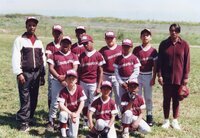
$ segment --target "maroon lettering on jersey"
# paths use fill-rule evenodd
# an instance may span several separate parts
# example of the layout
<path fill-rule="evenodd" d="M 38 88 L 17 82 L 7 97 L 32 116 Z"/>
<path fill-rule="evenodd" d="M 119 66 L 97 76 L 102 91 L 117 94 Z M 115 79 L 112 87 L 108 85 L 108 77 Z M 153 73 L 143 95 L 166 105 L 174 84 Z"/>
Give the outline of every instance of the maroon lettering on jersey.
<path fill-rule="evenodd" d="M 135 95 L 135 96 L 134 98 L 130 98 L 128 91 L 126 94 L 125 92 L 122 96 L 121 101 L 122 108 L 122 112 L 125 112 L 125 109 L 128 104 L 128 103 L 132 101 L 133 103 L 131 110 L 133 114 L 133 115 L 138 116 L 139 116 L 140 112 L 141 114 L 141 108 L 142 110 L 145 106 L 144 99 L 139 95 Z"/>
<path fill-rule="evenodd" d="M 106 62 L 107 63 L 103 65 L 103 71 L 107 73 L 114 73 L 114 67 L 113 65 L 115 61 L 118 56 L 122 55 L 122 47 L 119 45 L 117 45 L 115 49 L 111 49 L 107 46 L 102 47 L 99 52 L 102 54 Z"/>
<path fill-rule="evenodd" d="M 74 43 L 71 48 L 71 51 L 79 57 L 80 57 L 81 54 L 85 52 L 85 47 L 82 45 L 77 44 L 79 43 Z"/>
<path fill-rule="evenodd" d="M 92 102 L 92 103 L 89 108 L 90 111 L 94 112 L 95 117 L 96 121 L 97 119 L 110 120 L 112 116 L 112 114 L 117 114 L 117 110 L 115 102 L 110 97 L 107 101 L 103 101 L 101 97 L 98 98 Z"/>
<path fill-rule="evenodd" d="M 67 70 L 73 69 L 74 64 L 79 64 L 78 57 L 73 53 L 69 51 L 67 54 L 64 54 L 60 51 L 55 52 L 53 55 L 51 55 L 49 60 L 47 60 L 48 63 L 53 64 L 54 64 L 54 68 L 59 75 L 65 75 Z"/>
<path fill-rule="evenodd" d="M 150 47 L 146 50 L 144 50 L 142 46 L 138 46 L 134 48 L 133 53 L 136 57 L 137 56 L 141 64 L 140 69 L 141 72 L 152 72 L 152 68 L 154 64 L 154 61 L 157 60 L 158 56 L 157 50 L 155 48 L 151 47 Z"/>
<path fill-rule="evenodd" d="M 102 55 L 97 50 L 93 55 L 89 57 L 90 56 L 87 56 L 85 52 L 80 55 L 79 60 L 80 61 L 79 76 L 80 80 L 86 83 L 96 83 L 97 81 L 98 67 L 103 65 L 104 63 L 105 65 L 105 61 Z"/>
<path fill-rule="evenodd" d="M 114 65 L 118 67 L 116 68 L 118 68 L 120 77 L 130 77 L 134 70 L 134 68 L 140 66 L 140 63 L 138 59 L 135 55 L 131 54 L 129 57 L 125 58 L 124 57 L 123 55 L 122 55 L 118 57 L 117 58 L 115 61 Z"/>
<path fill-rule="evenodd" d="M 63 101 L 65 106 L 72 112 L 73 112 L 77 111 L 81 101 L 83 101 L 87 99 L 87 98 L 82 87 L 79 85 L 77 85 L 76 92 L 75 90 L 74 94 L 70 94 L 66 87 L 61 90 L 60 92 L 58 101 Z"/>

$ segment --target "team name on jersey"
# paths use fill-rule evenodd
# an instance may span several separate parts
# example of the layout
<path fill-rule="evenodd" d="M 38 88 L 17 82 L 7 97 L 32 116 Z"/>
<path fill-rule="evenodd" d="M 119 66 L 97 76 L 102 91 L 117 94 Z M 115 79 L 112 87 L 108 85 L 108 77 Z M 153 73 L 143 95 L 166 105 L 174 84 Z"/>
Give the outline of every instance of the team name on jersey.
<path fill-rule="evenodd" d="M 129 63 L 124 63 L 124 64 L 117 66 L 120 68 L 133 65 L 135 64 L 132 62 L 127 62 Z"/>
<path fill-rule="evenodd" d="M 88 63 L 84 63 L 80 66 L 84 67 L 87 66 L 98 65 L 98 62 L 90 62 Z"/>
<path fill-rule="evenodd" d="M 145 58 L 141 58 L 140 61 L 145 61 L 152 60 L 154 58 L 152 57 L 147 57 Z"/>
<path fill-rule="evenodd" d="M 75 60 L 69 60 L 65 61 L 56 61 L 56 64 L 60 66 L 61 65 L 65 65 L 71 63 L 75 62 L 73 61 Z"/>
<path fill-rule="evenodd" d="M 111 110 L 106 110 L 104 111 L 100 111 L 102 112 L 97 111 L 96 114 L 97 115 L 104 114 L 111 113 Z"/>
<path fill-rule="evenodd" d="M 117 57 L 121 55 L 121 53 L 117 53 L 113 55 L 107 57 L 107 59 L 111 59 Z"/>

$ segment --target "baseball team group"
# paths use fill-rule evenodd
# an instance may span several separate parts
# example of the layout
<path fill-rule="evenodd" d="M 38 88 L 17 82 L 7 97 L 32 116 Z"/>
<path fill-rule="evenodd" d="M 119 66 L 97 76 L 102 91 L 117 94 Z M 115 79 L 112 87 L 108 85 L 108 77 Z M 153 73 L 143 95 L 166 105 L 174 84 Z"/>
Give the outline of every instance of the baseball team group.
<path fill-rule="evenodd" d="M 81 121 L 84 129 L 88 130 L 87 137 L 117 138 L 115 124 L 116 122 L 120 124 L 121 137 L 128 138 L 131 132 L 138 131 L 139 133 L 146 134 L 151 132 L 151 128 L 155 123 L 153 116 L 152 87 L 155 84 L 156 76 L 159 83 L 162 87 L 163 95 L 163 109 L 164 119 L 161 128 L 166 129 L 170 127 L 180 131 L 181 127 L 178 121 L 179 113 L 180 96 L 178 92 L 180 87 L 187 86 L 190 69 L 190 51 L 189 44 L 180 37 L 181 28 L 179 24 L 171 24 L 169 28 L 169 37 L 162 41 L 159 46 L 158 50 L 151 45 L 152 33 L 150 29 L 144 28 L 140 33 L 141 44 L 138 46 L 133 46 L 133 41 L 130 39 L 123 39 L 121 44 L 117 44 L 117 37 L 113 31 L 105 31 L 105 41 L 106 45 L 101 47 L 99 51 L 95 49 L 93 37 L 87 33 L 86 27 L 82 26 L 76 26 L 75 31 L 77 39 L 77 43 L 72 43 L 72 39 L 64 34 L 62 26 L 58 24 L 53 24 L 52 31 L 53 40 L 44 48 L 41 40 L 37 37 L 35 33 L 39 20 L 35 17 L 28 17 L 25 22 L 26 32 L 16 38 L 13 45 L 12 62 L 13 71 L 16 76 L 18 87 L 20 104 L 20 108 L 16 115 L 16 119 L 19 123 L 19 130 L 25 132 L 29 131 L 30 127 L 35 124 L 34 115 L 37 104 L 40 85 L 45 85 L 45 75 L 48 74 L 48 103 L 49 111 L 48 116 L 47 131 L 54 132 L 55 129 L 59 129 L 62 137 L 78 137 L 79 123 Z M 172 112 L 173 118 L 169 120 L 170 108 L 172 102 Z M 48 73 L 44 72 L 48 69 Z"/>

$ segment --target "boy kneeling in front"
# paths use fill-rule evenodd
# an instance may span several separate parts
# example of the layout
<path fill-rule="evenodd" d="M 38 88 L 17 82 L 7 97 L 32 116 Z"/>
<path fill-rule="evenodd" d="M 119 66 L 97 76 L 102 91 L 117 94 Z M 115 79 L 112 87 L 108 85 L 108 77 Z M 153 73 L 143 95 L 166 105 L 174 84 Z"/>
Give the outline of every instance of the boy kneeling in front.
<path fill-rule="evenodd" d="M 133 80 L 129 82 L 128 83 L 128 92 L 124 94 L 123 95 L 121 100 L 122 110 L 122 120 L 123 130 L 122 137 L 125 138 L 129 138 L 129 131 L 138 129 L 138 131 L 144 134 L 151 132 L 151 128 L 150 127 L 143 119 L 144 114 L 145 110 L 145 105 L 144 100 L 141 96 L 137 94 L 139 90 L 138 84 L 139 85 L 137 80 Z"/>
<path fill-rule="evenodd" d="M 114 100 L 111 99 L 109 95 L 110 95 L 112 89 L 112 85 L 111 82 L 107 81 L 103 81 L 101 86 L 101 90 L 102 96 L 93 101 L 89 108 L 88 116 L 90 128 L 90 134 L 86 137 L 91 138 L 91 137 L 95 138 L 99 136 L 100 136 L 103 138 L 117 138 L 116 131 L 114 125 L 115 117 L 117 114 L 118 113 L 116 105 L 114 101 Z M 93 114 L 96 121 L 94 126 L 93 119 Z"/>
<path fill-rule="evenodd" d="M 76 138 L 78 135 L 79 123 L 80 113 L 81 113 L 84 106 L 84 101 L 87 99 L 83 89 L 81 86 L 76 84 L 77 80 L 77 72 L 73 70 L 68 70 L 66 74 L 66 78 L 65 80 L 67 84 L 67 86 L 61 90 L 58 101 L 59 101 L 60 110 L 61 110 L 59 117 L 60 123 L 61 133 L 62 137 L 71 137 Z M 66 127 L 67 129 L 69 124 L 69 130 L 67 131 L 68 133 L 66 134 Z"/>

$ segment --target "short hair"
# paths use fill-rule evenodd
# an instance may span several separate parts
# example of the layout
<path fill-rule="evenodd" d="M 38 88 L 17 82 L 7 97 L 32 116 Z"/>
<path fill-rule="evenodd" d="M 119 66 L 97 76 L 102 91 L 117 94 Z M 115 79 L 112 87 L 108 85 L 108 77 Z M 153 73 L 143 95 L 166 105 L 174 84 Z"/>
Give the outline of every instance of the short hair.
<path fill-rule="evenodd" d="M 181 28 L 179 24 L 175 23 L 174 23 L 170 25 L 169 30 L 170 31 L 172 27 L 174 27 L 176 32 L 179 33 L 181 32 Z"/>

